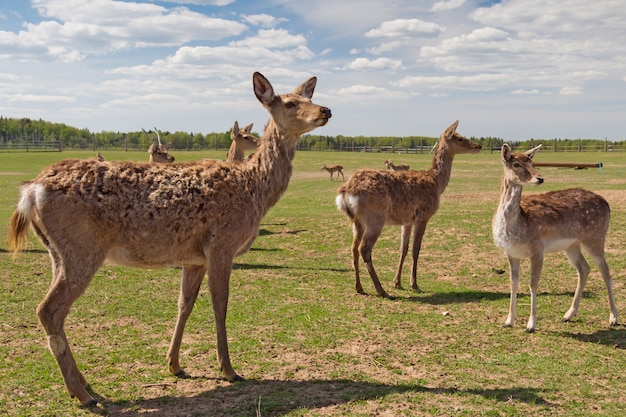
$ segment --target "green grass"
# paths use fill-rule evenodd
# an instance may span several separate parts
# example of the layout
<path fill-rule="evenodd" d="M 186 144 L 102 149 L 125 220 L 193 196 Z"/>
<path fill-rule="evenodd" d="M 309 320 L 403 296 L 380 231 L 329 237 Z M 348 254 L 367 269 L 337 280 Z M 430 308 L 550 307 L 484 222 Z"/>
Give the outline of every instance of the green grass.
<path fill-rule="evenodd" d="M 0 415 L 83 416 L 93 415 L 216 416 L 287 416 L 454 415 L 465 416 L 622 415 L 626 406 L 626 328 L 608 329 L 607 291 L 594 265 L 577 318 L 569 324 L 559 321 L 571 302 L 576 280 L 575 271 L 562 254 L 548 255 L 540 285 L 537 333 L 524 333 L 529 307 L 527 286 L 528 262 L 522 262 L 523 274 L 516 327 L 503 329 L 509 303 L 508 274 L 498 275 L 492 269 L 508 269 L 507 261 L 491 241 L 491 218 L 498 202 L 501 168 L 498 153 L 456 157 L 452 177 L 438 213 L 432 218 L 425 235 L 418 270 L 418 282 L 424 293 L 393 289 L 392 281 L 398 259 L 399 227 L 386 227 L 374 250 L 373 258 L 385 289 L 398 299 L 391 301 L 377 298 L 366 272 L 362 283 L 369 296 L 355 295 L 350 255 L 351 230 L 346 218 L 333 205 L 339 183 L 319 168 L 324 164 L 343 164 L 347 176 L 359 167 L 383 168 L 387 154 L 297 152 L 293 175 L 288 191 L 262 222 L 260 235 L 250 252 L 235 260 L 227 324 L 232 365 L 247 380 L 233 385 L 222 380 L 216 363 L 214 322 L 207 287 L 203 287 L 185 332 L 180 362 L 192 378 L 179 380 L 169 374 L 164 360 L 175 321 L 180 269 L 141 270 L 107 266 L 100 269 L 84 296 L 76 302 L 65 325 L 76 360 L 102 404 L 93 409 L 82 408 L 77 400 L 69 398 L 34 311 L 46 292 L 51 275 L 48 255 L 33 236 L 30 249 L 13 260 L 7 252 L 8 219 L 17 202 L 20 183 L 35 176 L 42 167 L 61 158 L 93 156 L 93 152 L 0 154 L 0 369 Z M 618 309 L 626 315 L 624 275 L 626 264 L 626 157 L 616 153 L 538 153 L 536 161 L 603 162 L 605 168 L 582 170 L 540 168 L 546 182 L 528 193 L 579 186 L 601 193 L 611 203 L 612 217 L 607 244 L 607 258 L 613 277 Z M 430 155 L 393 155 L 394 164 L 409 163 L 414 170 L 430 167 Z M 175 153 L 177 160 L 224 157 L 224 152 L 194 153 Z M 105 158 L 147 160 L 147 154 L 107 151 Z M 407 289 L 411 261 L 405 263 L 403 282 Z"/>

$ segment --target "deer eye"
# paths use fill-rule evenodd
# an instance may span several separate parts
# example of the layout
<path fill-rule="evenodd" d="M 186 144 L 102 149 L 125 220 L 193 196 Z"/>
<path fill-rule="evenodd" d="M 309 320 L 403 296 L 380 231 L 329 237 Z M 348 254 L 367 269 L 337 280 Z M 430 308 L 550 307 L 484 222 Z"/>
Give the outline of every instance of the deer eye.
<path fill-rule="evenodd" d="M 289 109 L 296 107 L 296 103 L 292 101 L 288 101 L 286 102 L 285 103 L 285 107 Z"/>
<path fill-rule="evenodd" d="M 522 165 L 518 162 L 514 162 L 513 165 L 514 168 L 520 168 L 521 166 Z"/>

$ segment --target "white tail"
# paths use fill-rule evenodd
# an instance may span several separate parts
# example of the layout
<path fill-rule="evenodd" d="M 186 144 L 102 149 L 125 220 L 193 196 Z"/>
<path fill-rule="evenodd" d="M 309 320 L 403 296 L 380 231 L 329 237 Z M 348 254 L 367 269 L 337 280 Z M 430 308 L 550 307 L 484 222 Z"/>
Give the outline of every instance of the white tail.
<path fill-rule="evenodd" d="M 336 178 L 338 179 L 339 174 L 341 174 L 343 180 L 345 180 L 344 174 L 343 171 L 343 166 L 339 165 L 333 165 L 327 166 L 326 164 L 321 167 L 321 170 L 324 170 L 330 173 L 330 178 L 332 182 L 333 178 L 333 175 L 336 171 L 337 175 Z"/>
<path fill-rule="evenodd" d="M 610 218 L 610 209 L 608 203 L 600 196 L 589 191 L 577 188 L 532 195 L 522 197 L 522 185 L 539 185 L 544 181 L 535 169 L 532 160 L 540 145 L 526 152 L 512 152 L 510 147 L 505 144 L 502 148 L 502 157 L 504 169 L 499 206 L 493 220 L 493 237 L 496 245 L 504 250 L 508 258 L 510 269 L 510 289 L 511 293 L 509 313 L 504 325 L 508 327 L 513 326 L 516 318 L 516 301 L 519 281 L 520 259 L 530 257 L 530 289 L 531 299 L 530 316 L 525 331 L 534 332 L 537 323 L 536 300 L 539 281 L 546 253 L 563 251 L 578 272 L 578 282 L 573 301 L 570 308 L 563 317 L 564 322 L 571 320 L 577 313 L 590 268 L 580 249 L 584 247 L 598 267 L 608 290 L 610 313 L 609 324 L 613 326 L 618 324 L 618 314 L 613 295 L 612 282 L 604 253 L 604 246 Z"/>
<path fill-rule="evenodd" d="M 242 129 L 239 129 L 238 121 L 235 121 L 230 133 L 230 135 L 232 142 L 228 152 L 226 162 L 244 162 L 245 151 L 254 151 L 258 148 L 260 139 L 250 133 L 254 124 L 250 124 Z"/>
<path fill-rule="evenodd" d="M 387 169 L 397 171 L 409 170 L 410 166 L 406 164 L 402 164 L 396 165 L 389 159 L 388 158 L 385 162 Z"/>
<path fill-rule="evenodd" d="M 401 243 L 401 256 L 394 282 L 396 288 L 401 288 L 401 273 L 404 260 L 408 251 L 408 246 L 412 227 L 414 231 L 412 261 L 411 286 L 413 290 L 419 291 L 416 280 L 417 263 L 422 240 L 428 222 L 438 209 L 440 197 L 449 182 L 453 159 L 456 154 L 480 152 L 481 145 L 470 141 L 457 132 L 458 120 L 442 133 L 430 171 L 409 171 L 360 170 L 355 173 L 339 188 L 336 203 L 339 209 L 347 215 L 353 224 L 353 234 L 352 251 L 356 282 L 356 292 L 363 293 L 359 272 L 359 253 L 365 263 L 378 294 L 383 297 L 390 297 L 382 287 L 373 266 L 371 256 L 372 250 L 385 224 L 398 225 L 402 226 Z"/>
<path fill-rule="evenodd" d="M 148 149 L 149 157 L 149 163 L 171 163 L 175 161 L 175 158 L 169 154 L 169 148 L 172 144 L 163 145 L 160 140 L 160 135 L 157 128 L 155 126 L 155 130 L 157 137 L 157 143 L 153 142 Z M 142 131 L 147 135 L 149 134 L 142 127 Z"/>
<path fill-rule="evenodd" d="M 127 162 L 101 162 L 94 159 L 61 161 L 44 170 L 33 180 L 23 186 L 21 199 L 11 219 L 10 246 L 16 252 L 26 243 L 30 223 L 51 255 L 53 279 L 49 291 L 36 311 L 48 337 L 49 347 L 59 366 L 68 392 L 85 404 L 95 404 L 95 400 L 86 390 L 87 382 L 77 367 L 65 335 L 64 322 L 72 304 L 86 289 L 95 273 L 106 260 L 114 264 L 147 268 L 181 266 L 183 270 L 177 323 L 167 355 L 169 370 L 176 375 L 185 375 L 179 364 L 179 351 L 186 321 L 192 309 L 204 276 L 207 272 L 216 326 L 218 363 L 227 380 L 241 380 L 230 364 L 225 323 L 233 258 L 257 236 L 261 219 L 287 189 L 292 170 L 292 162 L 300 135 L 326 124 L 331 116 L 330 109 L 314 104 L 311 100 L 317 80 L 313 76 L 290 94 L 276 95 L 271 84 L 262 74 L 253 73 L 254 93 L 270 116 L 260 148 L 250 161 L 238 164 L 215 161 L 163 164 Z"/>

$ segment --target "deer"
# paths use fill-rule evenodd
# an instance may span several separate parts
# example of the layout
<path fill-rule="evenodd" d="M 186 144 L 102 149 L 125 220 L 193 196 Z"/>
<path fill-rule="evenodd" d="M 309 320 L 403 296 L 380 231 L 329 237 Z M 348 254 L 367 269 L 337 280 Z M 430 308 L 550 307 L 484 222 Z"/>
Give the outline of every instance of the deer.
<path fill-rule="evenodd" d="M 407 164 L 402 164 L 396 165 L 389 159 L 385 160 L 385 164 L 388 170 L 401 171 L 410 169 L 410 166 Z"/>
<path fill-rule="evenodd" d="M 438 209 L 441 195 L 447 186 L 450 179 L 453 159 L 456 154 L 476 153 L 480 151 L 481 145 L 469 140 L 456 131 L 459 122 L 457 120 L 442 133 L 433 159 L 431 168 L 427 171 L 402 171 L 363 169 L 356 172 L 343 184 L 339 187 L 336 202 L 338 209 L 348 216 L 353 228 L 352 255 L 356 293 L 365 294 L 360 280 L 359 267 L 359 255 L 363 259 L 378 295 L 384 298 L 391 298 L 381 285 L 372 262 L 372 250 L 382 231 L 384 225 L 401 225 L 401 250 L 400 259 L 394 281 L 395 288 L 402 289 L 401 276 L 403 264 L 408 251 L 409 239 L 413 228 L 414 232 L 412 256 L 411 287 L 415 292 L 421 292 L 416 280 L 417 264 L 423 236 L 428 222 Z"/>
<path fill-rule="evenodd" d="M 590 191 L 579 188 L 574 188 L 522 196 L 523 185 L 541 185 L 545 180 L 536 170 L 532 160 L 541 145 L 524 152 L 514 151 L 505 143 L 500 150 L 504 170 L 498 207 L 493 218 L 492 231 L 495 244 L 506 254 L 510 268 L 510 306 L 504 327 L 513 327 L 516 319 L 516 305 L 521 259 L 530 258 L 530 314 L 526 329 L 528 333 L 535 332 L 537 323 L 537 291 L 546 253 L 563 251 L 578 273 L 578 281 L 572 303 L 562 320 L 566 322 L 571 321 L 577 314 L 590 268 L 581 250 L 585 249 L 598 267 L 607 288 L 610 307 L 609 326 L 618 326 L 618 313 L 614 298 L 611 278 L 604 251 L 606 236 L 609 227 L 610 207 L 604 198 Z"/>
<path fill-rule="evenodd" d="M 168 153 L 171 143 L 164 145 L 161 143 L 159 131 L 154 127 L 157 137 L 158 143 L 153 142 L 148 149 L 149 157 L 149 163 L 171 163 L 175 161 L 174 157 Z M 142 128 L 143 132 L 149 134 Z"/>
<path fill-rule="evenodd" d="M 147 162 L 82 160 L 68 159 L 55 163 L 22 186 L 20 200 L 11 218 L 9 243 L 14 255 L 27 244 L 29 225 L 49 251 L 52 265 L 52 280 L 48 292 L 35 310 L 48 339 L 48 346 L 57 363 L 69 394 L 89 406 L 98 403 L 87 391 L 88 382 L 79 370 L 71 352 L 64 328 L 64 322 L 72 304 L 86 289 L 103 262 L 139 268 L 183 267 L 176 325 L 166 357 L 169 371 L 176 376 L 188 375 L 180 366 L 179 353 L 185 325 L 195 303 L 203 277 L 207 275 L 215 320 L 217 340 L 217 362 L 226 380 L 233 382 L 244 379 L 232 368 L 227 342 L 226 321 L 230 276 L 234 259 L 257 236 L 261 220 L 287 189 L 292 172 L 292 164 L 299 138 L 303 134 L 328 123 L 332 110 L 311 101 L 317 81 L 313 76 L 290 93 L 278 95 L 265 76 L 255 71 L 252 78 L 254 95 L 270 115 L 259 149 L 249 161 L 236 164 L 223 161 L 198 161 L 167 164 L 151 164 Z"/>
<path fill-rule="evenodd" d="M 244 162 L 245 151 L 255 151 L 259 145 L 259 138 L 251 134 L 253 124 L 248 125 L 242 129 L 240 129 L 237 121 L 235 121 L 230 133 L 230 135 L 232 142 L 228 152 L 226 162 Z"/>
<path fill-rule="evenodd" d="M 338 178 L 339 174 L 341 174 L 343 180 L 345 180 L 344 174 L 343 171 L 343 166 L 339 165 L 333 165 L 327 166 L 325 163 L 321 168 L 321 170 L 324 170 L 330 173 L 330 178 L 331 182 L 333 179 L 333 175 L 336 171 L 337 175 L 336 177 L 338 181 Z"/>

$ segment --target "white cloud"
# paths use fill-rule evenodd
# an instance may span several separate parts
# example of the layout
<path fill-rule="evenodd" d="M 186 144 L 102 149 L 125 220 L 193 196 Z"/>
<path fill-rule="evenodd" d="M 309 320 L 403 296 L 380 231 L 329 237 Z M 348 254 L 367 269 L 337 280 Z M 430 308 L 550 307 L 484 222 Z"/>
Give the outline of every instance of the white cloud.
<path fill-rule="evenodd" d="M 374 69 L 378 70 L 383 69 L 397 69 L 402 67 L 402 62 L 398 60 L 394 60 L 387 58 L 377 58 L 373 60 L 366 58 L 357 58 L 348 64 L 346 68 L 353 70 L 359 70 Z"/>
<path fill-rule="evenodd" d="M 430 11 L 437 12 L 453 10 L 459 8 L 465 4 L 466 0 L 441 0 L 432 5 Z"/>
<path fill-rule="evenodd" d="M 421 35 L 433 35 L 441 33 L 445 29 L 435 23 L 428 22 L 418 19 L 396 19 L 394 20 L 384 22 L 377 27 L 365 33 L 365 37 L 401 37 Z"/>
<path fill-rule="evenodd" d="M 279 24 L 288 21 L 288 19 L 282 18 L 277 18 L 273 16 L 266 14 L 257 14 L 253 15 L 244 15 L 243 18 L 245 21 L 255 26 L 260 26 L 264 28 L 271 28 L 275 27 Z"/>
<path fill-rule="evenodd" d="M 578 95 L 582 94 L 582 88 L 578 86 L 569 86 L 567 87 L 563 87 L 559 90 L 559 94 L 562 95 Z"/>
<path fill-rule="evenodd" d="M 519 89 L 511 91 L 511 94 L 516 95 L 535 95 L 540 94 L 540 91 L 537 89 L 532 89 L 528 90 L 522 89 Z"/>

